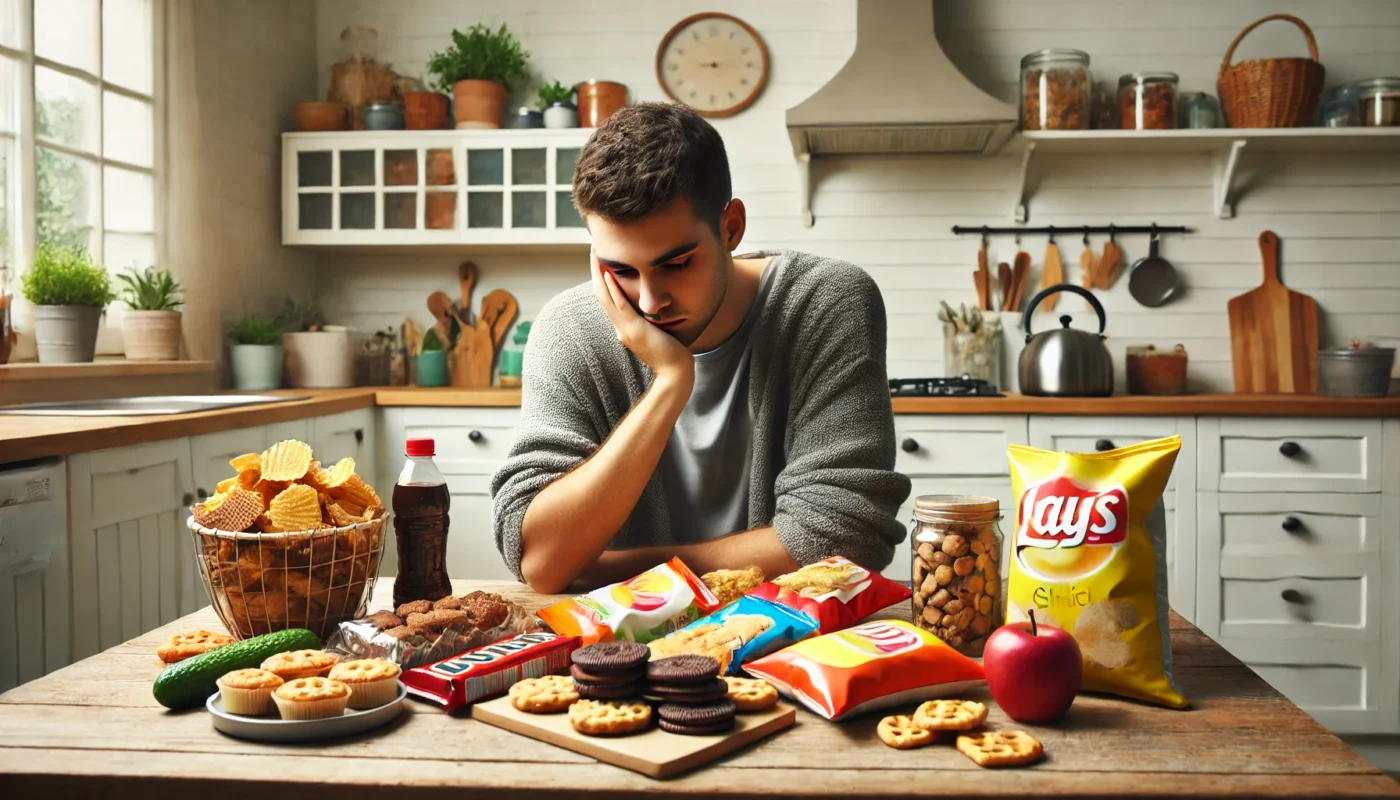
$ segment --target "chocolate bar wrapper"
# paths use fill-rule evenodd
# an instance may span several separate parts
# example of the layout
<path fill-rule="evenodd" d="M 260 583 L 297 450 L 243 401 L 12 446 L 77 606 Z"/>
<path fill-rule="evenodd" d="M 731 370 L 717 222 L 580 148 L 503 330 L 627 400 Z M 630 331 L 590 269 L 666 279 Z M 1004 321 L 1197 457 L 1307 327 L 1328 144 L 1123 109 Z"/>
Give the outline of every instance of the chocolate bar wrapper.
<path fill-rule="evenodd" d="M 484 631 L 465 623 L 451 625 L 435 638 L 424 636 L 413 636 L 402 640 L 388 635 L 366 619 L 342 622 L 326 641 L 324 650 L 342 656 L 342 660 L 381 658 L 398 663 L 403 670 L 444 660 L 464 651 L 484 646 L 525 633 L 542 630 L 543 626 L 538 617 L 517 604 L 509 603 L 510 613 L 502 625 Z"/>
<path fill-rule="evenodd" d="M 538 632 L 524 634 L 483 647 L 475 648 L 430 665 L 416 667 L 405 671 L 400 679 L 410 696 L 436 703 L 449 713 L 476 702 L 505 694 L 513 684 L 523 679 L 564 673 L 569 670 L 571 653 L 582 644 L 580 637 Z"/>

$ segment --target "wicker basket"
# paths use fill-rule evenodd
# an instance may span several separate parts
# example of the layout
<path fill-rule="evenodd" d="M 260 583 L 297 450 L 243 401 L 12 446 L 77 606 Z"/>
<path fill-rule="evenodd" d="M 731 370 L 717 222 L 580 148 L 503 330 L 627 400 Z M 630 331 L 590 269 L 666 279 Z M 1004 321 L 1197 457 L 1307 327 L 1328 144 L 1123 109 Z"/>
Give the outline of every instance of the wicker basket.
<path fill-rule="evenodd" d="M 1325 69 L 1320 62 L 1315 38 L 1310 28 L 1299 18 L 1285 14 L 1275 14 L 1261 18 L 1241 31 L 1231 43 L 1222 61 L 1217 84 L 1222 109 L 1228 128 L 1274 128 L 1306 126 L 1310 121 L 1319 99 L 1325 76 Z M 1274 20 L 1285 20 L 1297 25 L 1303 32 L 1312 58 L 1281 58 L 1243 61 L 1232 65 L 1231 61 L 1237 47 L 1244 37 L 1261 24 Z"/>
<path fill-rule="evenodd" d="M 323 639 L 345 621 L 363 616 L 379 569 L 387 516 L 349 526 L 288 533 L 226 532 L 203 527 L 191 516 L 187 522 L 193 538 L 196 558 L 212 605 L 231 634 L 240 639 L 291 628 L 307 628 Z"/>

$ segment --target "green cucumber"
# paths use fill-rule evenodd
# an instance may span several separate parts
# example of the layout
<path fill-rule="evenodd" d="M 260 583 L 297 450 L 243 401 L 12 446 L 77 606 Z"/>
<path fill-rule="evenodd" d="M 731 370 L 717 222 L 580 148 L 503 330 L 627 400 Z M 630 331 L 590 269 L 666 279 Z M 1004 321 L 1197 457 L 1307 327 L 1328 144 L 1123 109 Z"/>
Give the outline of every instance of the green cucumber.
<path fill-rule="evenodd" d="M 218 691 L 216 680 L 234 670 L 259 667 L 269 656 L 284 652 L 306 649 L 320 649 L 322 643 L 313 632 L 305 629 L 290 629 L 246 639 L 170 665 L 155 679 L 152 694 L 161 705 L 174 710 L 186 709 L 203 705 L 208 698 Z"/>

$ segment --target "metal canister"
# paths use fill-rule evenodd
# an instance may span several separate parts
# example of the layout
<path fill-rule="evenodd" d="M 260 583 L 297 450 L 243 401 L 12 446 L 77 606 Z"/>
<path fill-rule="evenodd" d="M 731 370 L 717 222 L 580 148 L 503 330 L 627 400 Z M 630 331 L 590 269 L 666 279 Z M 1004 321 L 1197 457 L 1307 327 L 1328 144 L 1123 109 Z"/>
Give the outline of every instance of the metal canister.
<path fill-rule="evenodd" d="M 1383 397 L 1388 394 L 1396 352 L 1395 348 L 1362 347 L 1354 340 L 1352 347 L 1333 350 L 1320 350 L 1317 355 L 1318 381 L 1319 395 L 1341 397 Z"/>

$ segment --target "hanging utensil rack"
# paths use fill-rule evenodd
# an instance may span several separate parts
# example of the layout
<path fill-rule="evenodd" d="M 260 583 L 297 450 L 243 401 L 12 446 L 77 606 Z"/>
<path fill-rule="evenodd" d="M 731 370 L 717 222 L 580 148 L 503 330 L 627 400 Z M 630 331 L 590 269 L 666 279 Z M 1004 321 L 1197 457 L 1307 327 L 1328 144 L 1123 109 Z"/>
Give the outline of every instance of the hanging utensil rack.
<path fill-rule="evenodd" d="M 1112 237 L 1119 235 L 1144 234 L 1158 235 L 1165 234 L 1192 234 L 1194 230 L 1185 226 L 1135 225 L 1122 226 L 1110 224 L 1106 225 L 1020 227 L 973 226 L 953 225 L 952 232 L 956 235 L 979 235 L 983 237 L 1013 235 L 1017 236 L 1036 235 L 1047 235 L 1052 242 L 1059 235 L 1068 236 L 1078 234 L 1086 236 L 1093 234 L 1108 234 Z"/>

